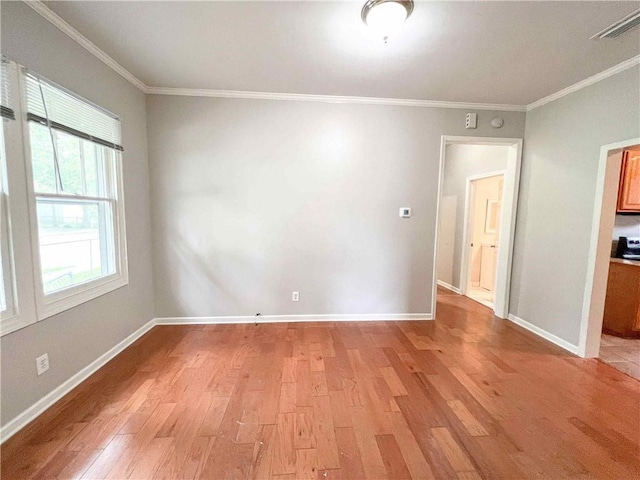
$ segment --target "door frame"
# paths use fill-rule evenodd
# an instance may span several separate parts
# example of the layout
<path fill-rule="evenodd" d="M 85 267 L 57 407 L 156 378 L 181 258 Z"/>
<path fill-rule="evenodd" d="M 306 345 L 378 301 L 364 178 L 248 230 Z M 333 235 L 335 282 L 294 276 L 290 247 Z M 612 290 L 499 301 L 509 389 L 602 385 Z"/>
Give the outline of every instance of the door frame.
<path fill-rule="evenodd" d="M 506 176 L 506 169 L 466 177 L 465 202 L 463 233 L 463 248 L 461 257 L 460 282 L 460 294 L 467 296 L 469 285 L 469 267 L 470 257 L 469 242 L 470 244 L 469 233 L 472 231 L 474 218 L 471 214 L 471 202 L 475 200 L 475 189 L 474 182 L 480 180 L 497 176 Z M 503 209 L 501 209 L 500 216 L 500 221 L 503 222 Z M 503 189 L 503 203 L 504 201 L 504 187 Z M 501 241 L 499 236 L 499 246 Z M 494 293 L 496 286 L 494 283 Z"/>
<path fill-rule="evenodd" d="M 436 215 L 432 284 L 432 314 L 435 320 L 436 316 L 437 270 L 438 239 L 440 214 L 440 206 L 442 194 L 444 171 L 444 165 L 446 154 L 446 146 L 454 144 L 510 146 L 505 177 L 503 199 L 503 207 L 501 216 L 500 237 L 506 246 L 498 252 L 498 260 L 496 270 L 496 289 L 494 293 L 494 309 L 495 315 L 501 318 L 507 318 L 509 311 L 510 280 L 511 276 L 519 184 L 522 155 L 523 138 L 504 138 L 442 135 L 441 142 L 438 181 Z"/>
<path fill-rule="evenodd" d="M 640 138 L 634 138 L 624 141 L 601 146 L 596 187 L 589 254 L 587 262 L 587 270 L 578 348 L 578 355 L 587 358 L 599 357 L 600 345 L 609 267 L 610 262 L 613 227 L 615 220 L 615 205 L 617 198 L 621 165 L 614 165 L 609 160 L 609 156 L 630 147 L 640 144 Z"/>

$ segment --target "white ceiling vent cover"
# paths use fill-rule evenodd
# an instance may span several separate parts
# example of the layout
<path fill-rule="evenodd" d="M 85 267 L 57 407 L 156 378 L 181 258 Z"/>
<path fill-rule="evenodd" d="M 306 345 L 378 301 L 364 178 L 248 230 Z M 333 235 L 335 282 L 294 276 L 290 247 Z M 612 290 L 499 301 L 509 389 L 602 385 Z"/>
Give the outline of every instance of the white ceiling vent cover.
<path fill-rule="evenodd" d="M 640 25 L 640 8 L 620 20 L 594 35 L 589 39 L 611 39 L 619 36 L 631 29 L 639 25 Z"/>

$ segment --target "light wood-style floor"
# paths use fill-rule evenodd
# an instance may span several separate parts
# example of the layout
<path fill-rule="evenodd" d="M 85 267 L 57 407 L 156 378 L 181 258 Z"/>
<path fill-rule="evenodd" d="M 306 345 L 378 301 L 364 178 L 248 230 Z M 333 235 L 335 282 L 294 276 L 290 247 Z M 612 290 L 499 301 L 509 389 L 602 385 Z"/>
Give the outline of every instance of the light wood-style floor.
<path fill-rule="evenodd" d="M 2 478 L 155 478 L 364 479 L 440 478 L 445 479 L 631 479 L 639 476 L 640 383 L 597 360 L 581 360 L 490 314 L 489 310 L 464 297 L 441 291 L 436 322 L 324 323 L 156 327 L 2 447 Z"/>

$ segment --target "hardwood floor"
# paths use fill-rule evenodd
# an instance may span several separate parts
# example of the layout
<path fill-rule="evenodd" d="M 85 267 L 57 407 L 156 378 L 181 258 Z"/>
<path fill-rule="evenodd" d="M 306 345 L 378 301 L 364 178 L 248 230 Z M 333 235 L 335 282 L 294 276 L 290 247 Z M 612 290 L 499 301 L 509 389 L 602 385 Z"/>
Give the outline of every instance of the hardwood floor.
<path fill-rule="evenodd" d="M 441 478 L 446 479 L 592 479 L 630 479 L 639 477 L 640 383 L 599 361 L 576 358 L 508 322 L 494 318 L 487 309 L 466 298 L 440 290 L 437 321 L 184 326 L 157 326 L 2 447 L 2 478 L 152 478 L 369 479 Z"/>

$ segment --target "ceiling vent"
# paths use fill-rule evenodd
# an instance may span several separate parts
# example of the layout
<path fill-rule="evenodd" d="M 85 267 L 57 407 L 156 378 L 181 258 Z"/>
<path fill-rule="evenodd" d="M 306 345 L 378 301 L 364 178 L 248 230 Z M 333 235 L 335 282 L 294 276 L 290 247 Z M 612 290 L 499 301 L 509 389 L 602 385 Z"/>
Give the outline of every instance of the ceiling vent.
<path fill-rule="evenodd" d="M 601 31 L 589 38 L 591 39 L 611 39 L 619 36 L 640 24 L 640 8 L 634 12 L 628 15 Z"/>

